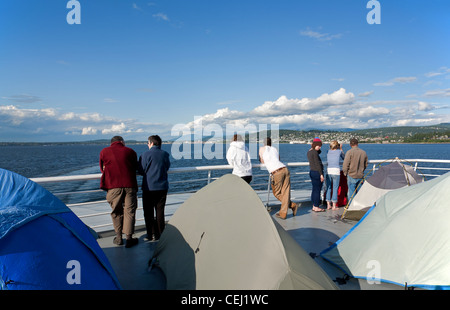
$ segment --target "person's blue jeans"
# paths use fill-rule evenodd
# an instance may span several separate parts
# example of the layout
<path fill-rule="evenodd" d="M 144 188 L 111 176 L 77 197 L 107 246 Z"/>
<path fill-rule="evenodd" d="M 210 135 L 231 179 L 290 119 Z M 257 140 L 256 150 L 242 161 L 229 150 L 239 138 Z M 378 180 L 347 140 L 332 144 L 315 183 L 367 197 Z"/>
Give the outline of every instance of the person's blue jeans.
<path fill-rule="evenodd" d="M 313 206 L 318 207 L 320 206 L 321 202 L 320 196 L 323 183 L 320 179 L 320 173 L 317 171 L 310 171 L 309 175 L 310 175 L 312 186 L 311 200 L 313 204 Z"/>
<path fill-rule="evenodd" d="M 337 203 L 338 197 L 338 191 L 340 179 L 340 175 L 333 175 L 327 174 L 326 179 L 326 201 L 331 201 L 335 203 Z"/>
<path fill-rule="evenodd" d="M 351 176 L 347 175 L 348 192 L 348 196 L 349 204 L 353 196 L 356 195 L 356 190 L 358 187 L 358 186 L 363 179 L 361 178 L 352 178 Z"/>

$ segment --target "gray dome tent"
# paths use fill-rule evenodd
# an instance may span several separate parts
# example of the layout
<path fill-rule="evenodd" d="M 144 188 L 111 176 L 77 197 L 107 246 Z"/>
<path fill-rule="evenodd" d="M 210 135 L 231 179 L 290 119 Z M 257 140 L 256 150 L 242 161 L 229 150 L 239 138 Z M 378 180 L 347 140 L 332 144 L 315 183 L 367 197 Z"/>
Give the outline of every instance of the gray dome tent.
<path fill-rule="evenodd" d="M 349 201 L 342 216 L 344 218 L 355 220 L 360 220 L 369 209 L 373 206 L 377 199 L 378 199 L 390 191 L 422 182 L 423 178 L 410 166 L 402 163 L 397 159 L 388 165 L 382 166 L 369 177 L 365 178 L 365 179 L 358 191 Z"/>
<path fill-rule="evenodd" d="M 289 289 L 337 289 L 336 285 L 320 267 L 280 225 L 276 223 L 268 213 L 260 199 L 250 186 L 240 178 L 232 174 L 228 174 L 206 186 L 188 199 L 173 215 L 161 236 L 153 257 L 155 264 L 165 273 L 167 289 L 217 289 L 260 290 Z"/>

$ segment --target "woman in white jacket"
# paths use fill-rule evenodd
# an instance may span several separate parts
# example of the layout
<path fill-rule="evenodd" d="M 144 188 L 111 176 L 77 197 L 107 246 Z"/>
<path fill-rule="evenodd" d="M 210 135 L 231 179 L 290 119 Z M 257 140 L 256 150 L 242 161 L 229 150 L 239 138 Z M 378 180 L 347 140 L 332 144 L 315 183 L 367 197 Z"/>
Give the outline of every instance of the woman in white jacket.
<path fill-rule="evenodd" d="M 252 179 L 252 171 L 251 158 L 248 150 L 241 136 L 236 134 L 235 134 L 229 148 L 227 152 L 226 158 L 229 164 L 234 168 L 232 173 L 242 178 L 248 183 L 250 183 Z"/>

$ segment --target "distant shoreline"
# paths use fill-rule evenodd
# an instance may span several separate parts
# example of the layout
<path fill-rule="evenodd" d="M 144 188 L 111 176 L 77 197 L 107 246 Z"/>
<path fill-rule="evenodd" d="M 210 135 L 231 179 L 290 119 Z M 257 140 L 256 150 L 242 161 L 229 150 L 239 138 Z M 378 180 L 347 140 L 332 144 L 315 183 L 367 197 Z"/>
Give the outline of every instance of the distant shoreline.
<path fill-rule="evenodd" d="M 80 142 L 0 142 L 0 146 L 43 146 L 66 145 L 100 145 L 109 146 L 110 142 L 109 141 L 102 143 L 100 142 L 82 141 Z M 410 144 L 450 144 L 450 141 L 442 142 L 438 142 L 432 141 L 434 142 L 383 142 L 385 143 L 377 142 L 360 142 L 359 145 L 368 144 L 403 144 L 407 145 Z M 138 142 L 126 142 L 127 145 L 146 145 L 147 143 L 146 141 Z M 299 143 L 281 142 L 279 144 L 305 145 L 307 145 L 310 143 Z M 216 143 L 227 144 L 232 141 L 220 142 L 210 142 L 206 141 L 201 144 Z M 175 142 L 163 142 L 163 144 L 172 144 Z M 191 144 L 197 144 L 200 142 L 191 142 Z M 330 142 L 324 142 L 324 144 L 328 144 Z M 253 143 L 258 143 L 256 142 L 250 142 Z M 348 142 L 346 143 L 343 144 L 348 144 Z"/>
<path fill-rule="evenodd" d="M 350 131 L 334 130 L 299 130 L 281 129 L 277 130 L 280 144 L 309 144 L 315 137 L 319 137 L 324 141 L 348 141 L 353 137 L 357 138 L 360 144 L 450 144 L 450 123 L 442 123 L 437 125 L 412 127 L 407 126 L 401 127 L 391 127 L 367 129 Z M 0 146 L 6 146 L 35 145 L 39 146 L 44 145 L 110 145 L 110 139 L 95 139 L 97 140 L 58 142 L 0 142 Z M 164 144 L 169 144 L 178 143 L 182 140 L 192 144 L 203 143 L 230 143 L 230 137 L 224 136 L 205 136 L 200 139 L 196 139 L 192 134 L 190 140 L 181 137 L 177 137 L 170 140 L 163 141 Z M 255 143 L 262 138 L 271 135 L 271 131 L 265 131 L 245 134 L 245 140 Z M 143 141 L 129 139 L 125 139 L 126 145 L 140 145 L 147 144 L 147 140 Z"/>
<path fill-rule="evenodd" d="M 30 146 L 37 145 L 35 146 L 56 145 L 106 145 L 110 146 L 110 141 L 108 140 L 104 140 L 106 141 L 83 141 L 61 142 L 0 142 L 0 146 Z M 131 141 L 127 142 L 126 140 L 126 144 L 131 145 L 147 144 L 146 140 L 141 142 L 139 141 L 135 141 L 131 142 Z"/>

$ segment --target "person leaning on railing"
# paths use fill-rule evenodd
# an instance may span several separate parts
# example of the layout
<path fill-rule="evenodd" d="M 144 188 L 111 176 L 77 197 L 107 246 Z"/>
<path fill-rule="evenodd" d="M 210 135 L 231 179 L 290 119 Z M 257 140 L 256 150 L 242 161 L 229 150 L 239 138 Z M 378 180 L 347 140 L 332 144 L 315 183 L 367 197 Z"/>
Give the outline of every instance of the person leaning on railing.
<path fill-rule="evenodd" d="M 346 153 L 343 165 L 343 173 L 347 176 L 348 190 L 348 199 L 350 200 L 352 196 L 356 194 L 358 187 L 359 183 L 363 180 L 364 176 L 364 171 L 367 167 L 368 163 L 368 158 L 366 152 L 358 147 L 358 140 L 355 138 L 351 138 L 350 143 L 351 149 Z"/>
<path fill-rule="evenodd" d="M 153 135 L 148 138 L 148 150 L 139 157 L 138 172 L 143 175 L 142 190 L 142 197 L 144 216 L 148 240 L 158 240 L 165 228 L 165 208 L 168 190 L 169 189 L 168 172 L 170 165 L 169 153 L 161 149 L 162 139 L 157 135 Z"/>
<path fill-rule="evenodd" d="M 260 148 L 259 153 L 260 162 L 264 164 L 271 175 L 271 185 L 274 196 L 281 202 L 280 211 L 274 215 L 281 219 L 286 219 L 288 210 L 290 207 L 293 212 L 293 216 L 296 216 L 298 206 L 299 205 L 291 201 L 291 190 L 290 173 L 287 167 L 280 161 L 277 149 L 271 146 L 271 138 L 266 138 L 264 141 L 264 146 Z"/>
<path fill-rule="evenodd" d="M 338 196 L 338 192 L 340 180 L 340 172 L 341 170 L 340 165 L 341 159 L 344 160 L 345 156 L 341 145 L 335 140 L 330 143 L 330 148 L 327 154 L 327 162 L 328 164 L 326 178 L 326 193 L 327 209 L 337 210 Z"/>
<path fill-rule="evenodd" d="M 227 162 L 233 167 L 232 173 L 240 177 L 248 183 L 252 182 L 252 169 L 251 158 L 248 150 L 245 144 L 241 135 L 235 134 L 226 155 Z"/>
<path fill-rule="evenodd" d="M 321 151 L 322 143 L 320 139 L 316 137 L 313 141 L 310 149 L 307 153 L 307 157 L 309 162 L 310 171 L 309 174 L 311 179 L 312 185 L 311 200 L 313 205 L 311 211 L 318 212 L 326 211 L 318 206 L 321 204 L 320 196 L 323 185 L 324 179 L 324 168 L 321 159 L 319 155 Z"/>
<path fill-rule="evenodd" d="M 116 136 L 111 139 L 111 145 L 103 149 L 100 153 L 100 167 L 102 174 L 100 183 L 100 187 L 107 191 L 106 198 L 112 209 L 111 216 L 116 236 L 113 241 L 116 245 L 123 245 L 122 233 L 126 233 L 126 247 L 128 248 L 137 244 L 139 239 L 133 237 L 135 226 L 135 218 L 137 206 L 137 194 L 138 186 L 136 177 L 137 163 L 137 155 L 135 151 L 130 148 L 126 147 L 123 138 L 119 136 Z"/>

